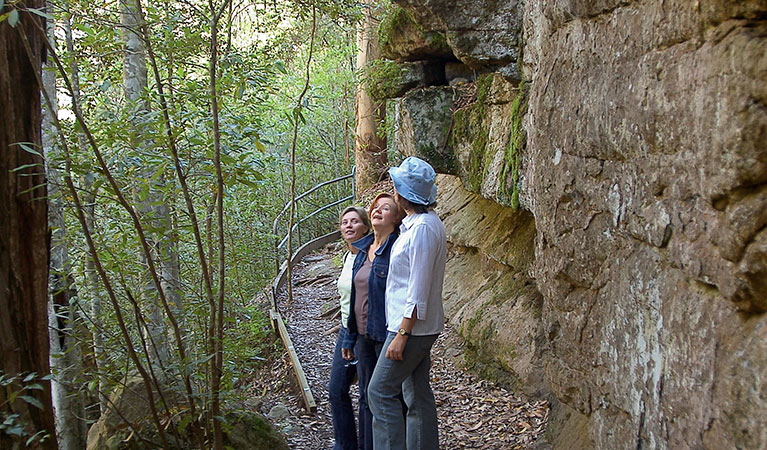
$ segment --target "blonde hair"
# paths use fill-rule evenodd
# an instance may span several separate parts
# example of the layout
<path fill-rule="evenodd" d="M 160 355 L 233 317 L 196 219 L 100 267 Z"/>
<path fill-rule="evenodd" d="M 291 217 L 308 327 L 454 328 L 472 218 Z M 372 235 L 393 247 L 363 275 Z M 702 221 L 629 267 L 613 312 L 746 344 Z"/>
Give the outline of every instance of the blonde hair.
<path fill-rule="evenodd" d="M 368 232 L 372 229 L 371 224 L 368 213 L 363 207 L 357 206 L 352 205 L 347 207 L 343 210 L 339 216 L 338 224 L 339 228 L 344 216 L 350 212 L 356 212 L 364 226 L 367 228 Z"/>

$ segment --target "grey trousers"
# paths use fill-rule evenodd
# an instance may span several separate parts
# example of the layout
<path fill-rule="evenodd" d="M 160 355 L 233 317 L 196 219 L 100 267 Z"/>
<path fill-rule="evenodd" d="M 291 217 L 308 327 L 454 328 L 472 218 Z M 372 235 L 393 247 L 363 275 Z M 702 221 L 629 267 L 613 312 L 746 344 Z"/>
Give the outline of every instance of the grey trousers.
<path fill-rule="evenodd" d="M 396 334 L 389 332 L 368 387 L 368 400 L 370 409 L 373 415 L 373 441 L 375 450 L 437 450 L 439 447 L 436 404 L 430 384 L 430 351 L 438 335 L 420 336 L 409 336 L 405 348 L 402 361 L 393 361 L 386 358 L 386 350 Z M 403 419 L 401 403 L 397 396 L 401 391 L 408 408 L 406 419 L 407 425 Z"/>

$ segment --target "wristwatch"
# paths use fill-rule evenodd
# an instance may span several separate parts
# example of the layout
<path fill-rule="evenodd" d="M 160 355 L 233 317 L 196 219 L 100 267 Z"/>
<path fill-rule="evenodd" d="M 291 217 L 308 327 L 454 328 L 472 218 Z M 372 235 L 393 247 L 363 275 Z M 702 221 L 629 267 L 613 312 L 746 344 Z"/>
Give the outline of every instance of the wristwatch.
<path fill-rule="evenodd" d="M 406 329 L 402 328 L 401 327 L 398 331 L 399 335 L 404 336 L 409 336 L 410 334 Z"/>

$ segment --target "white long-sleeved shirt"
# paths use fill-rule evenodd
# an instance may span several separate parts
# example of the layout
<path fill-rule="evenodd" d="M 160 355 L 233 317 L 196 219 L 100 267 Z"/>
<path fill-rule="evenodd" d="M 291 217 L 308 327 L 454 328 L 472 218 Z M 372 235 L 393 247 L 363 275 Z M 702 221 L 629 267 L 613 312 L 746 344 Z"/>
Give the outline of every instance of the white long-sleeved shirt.
<path fill-rule="evenodd" d="M 342 270 L 338 280 L 337 285 L 340 296 L 341 322 L 345 329 L 348 320 L 350 305 L 351 291 L 354 257 L 348 250 L 344 255 L 343 260 L 344 262 Z"/>
<path fill-rule="evenodd" d="M 427 213 L 413 214 L 404 218 L 400 227 L 400 235 L 392 248 L 386 287 L 387 331 L 397 332 L 404 317 L 412 318 L 414 309 L 416 310 L 416 322 L 411 333 L 415 335 L 429 335 L 438 334 L 444 329 L 444 312 L 442 302 L 442 290 L 444 278 L 446 257 L 446 234 L 444 226 L 436 213 L 430 211 Z"/>

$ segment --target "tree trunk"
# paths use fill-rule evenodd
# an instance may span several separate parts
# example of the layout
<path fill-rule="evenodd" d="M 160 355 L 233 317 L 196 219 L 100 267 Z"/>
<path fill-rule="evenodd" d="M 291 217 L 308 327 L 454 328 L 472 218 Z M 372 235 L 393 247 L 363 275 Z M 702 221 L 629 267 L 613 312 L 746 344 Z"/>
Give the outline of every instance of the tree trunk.
<path fill-rule="evenodd" d="M 49 202 L 48 221 L 51 232 L 49 319 L 51 354 L 50 363 L 55 376 L 52 383 L 52 393 L 57 432 L 60 448 L 64 450 L 78 450 L 86 447 L 87 431 L 84 403 L 75 380 L 83 370 L 79 339 L 80 335 L 79 331 L 80 325 L 76 306 L 70 302 L 73 292 L 68 250 L 66 238 L 68 233 L 64 219 L 63 197 L 61 189 L 62 181 L 58 166 L 64 160 L 56 143 L 57 132 L 52 117 L 58 113 L 56 106 L 56 78 L 55 65 L 51 64 L 48 70 L 43 71 L 42 77 L 44 88 L 53 104 L 50 110 L 43 101 L 42 143 L 46 162 L 46 172 L 48 179 L 48 198 Z M 54 22 L 47 22 L 48 39 L 54 44 Z"/>
<path fill-rule="evenodd" d="M 378 135 L 378 127 L 385 122 L 385 102 L 376 103 L 370 96 L 362 81 L 357 90 L 355 156 L 357 192 L 362 192 L 377 182 L 387 165 L 386 138 Z M 378 44 L 377 29 L 379 21 L 377 17 L 376 4 L 373 0 L 364 0 L 362 6 L 363 17 L 358 29 L 357 42 L 358 42 L 357 71 L 363 71 L 373 61 L 380 58 Z"/>
<path fill-rule="evenodd" d="M 50 387 L 50 383 L 38 378 L 49 373 L 49 345 L 47 327 L 48 248 L 46 191 L 43 159 L 39 153 L 41 142 L 41 116 L 40 89 L 34 73 L 40 73 L 43 54 L 44 35 L 36 30 L 43 25 L 40 16 L 22 12 L 15 28 L 6 20 L 0 24 L 0 138 L 0 312 L 0 370 L 5 377 L 21 376 L 17 381 L 0 388 L 0 416 L 22 426 L 26 435 L 19 441 L 4 433 L 0 433 L 0 448 L 9 449 L 22 448 L 27 438 L 39 432 L 51 436 L 42 442 L 36 438 L 30 448 L 57 448 Z M 33 380 L 42 386 L 43 390 L 27 389 L 22 393 L 40 403 L 42 410 L 21 397 L 7 403 L 9 396 L 32 384 Z M 30 8 L 44 7 L 42 0 L 30 0 L 17 5 Z M 33 372 L 38 375 L 26 382 L 22 381 Z M 30 143 L 25 150 L 18 142 Z M 4 13 L 12 8 L 6 3 Z M 15 420 L 8 418 L 17 413 Z"/>
<path fill-rule="evenodd" d="M 134 0 L 122 0 L 121 5 L 122 38 L 125 45 L 125 51 L 123 59 L 123 83 L 126 99 L 126 105 L 133 113 L 132 134 L 131 144 L 138 153 L 147 154 L 153 150 L 153 143 L 146 138 L 147 130 L 142 116 L 149 114 L 149 106 L 145 96 L 147 82 L 146 49 L 140 33 L 142 19 Z M 149 345 L 151 361 L 160 374 L 169 364 L 168 335 L 163 308 L 157 293 L 157 287 L 149 275 L 145 275 L 143 295 L 144 303 L 148 309 L 147 320 L 145 332 Z M 149 183 L 148 192 L 145 198 L 139 201 L 138 211 L 144 222 L 150 224 L 153 230 L 164 230 L 170 234 L 169 210 L 163 199 L 162 189 L 164 182 L 163 173 L 155 177 L 156 166 L 143 165 L 138 172 L 142 174 L 140 183 Z M 170 304 L 178 304 L 177 289 L 166 289 L 173 283 L 166 277 L 173 276 L 171 261 L 173 250 L 168 244 L 171 239 L 163 239 L 162 232 L 152 231 L 147 237 L 162 280 L 161 287 L 168 296 Z M 139 184 L 138 189 L 144 188 Z M 149 265 L 144 261 L 145 266 Z"/>
<path fill-rule="evenodd" d="M 94 322 L 92 326 L 92 339 L 94 355 L 94 360 L 98 377 L 97 393 L 99 402 L 99 411 L 102 415 L 107 410 L 107 397 L 108 383 L 106 377 L 102 372 L 104 348 L 101 321 L 102 314 L 101 301 L 101 290 L 94 262 L 94 255 L 87 254 L 84 261 L 86 284 L 88 288 L 91 318 Z M 74 46 L 71 25 L 71 18 L 70 14 L 64 14 L 63 22 L 65 35 L 65 42 L 68 54 L 73 56 L 70 59 L 70 78 L 73 89 L 72 94 L 75 104 L 81 104 L 80 94 L 79 71 L 77 60 L 74 56 Z M 89 233 L 93 233 L 95 226 L 95 205 L 96 193 L 93 188 L 94 173 L 89 171 L 82 179 L 82 183 L 84 210 Z M 79 153 L 85 155 L 89 153 L 86 137 L 84 133 L 80 132 L 77 135 Z M 80 298 L 84 298 L 81 289 Z M 89 417 L 90 420 L 97 417 Z"/>

